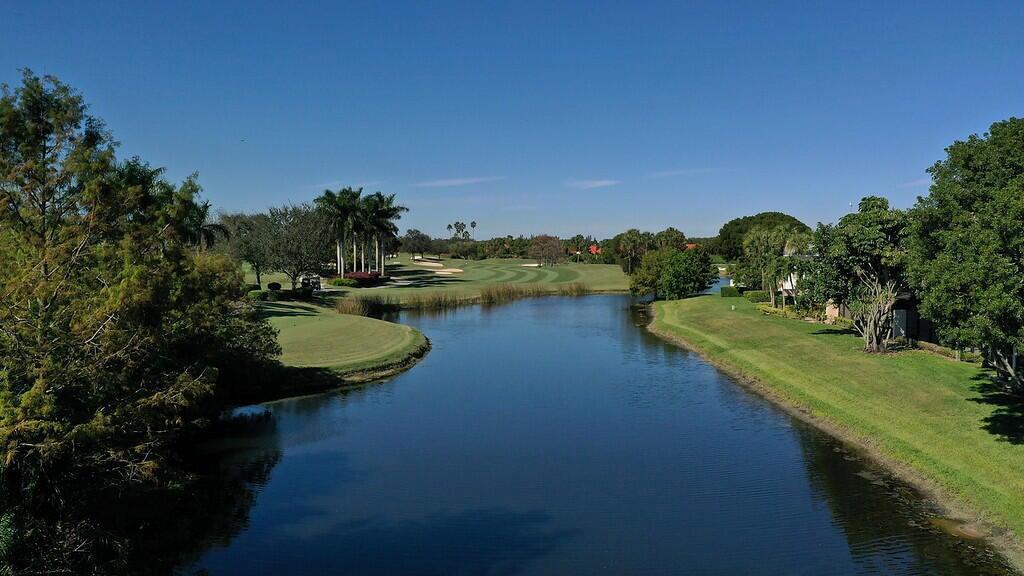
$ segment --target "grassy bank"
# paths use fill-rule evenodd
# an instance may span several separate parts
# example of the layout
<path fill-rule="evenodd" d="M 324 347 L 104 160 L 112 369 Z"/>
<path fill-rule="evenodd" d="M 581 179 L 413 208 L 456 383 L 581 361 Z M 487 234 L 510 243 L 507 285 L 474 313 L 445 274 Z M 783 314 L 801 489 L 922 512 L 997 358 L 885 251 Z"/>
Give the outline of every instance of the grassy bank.
<path fill-rule="evenodd" d="M 390 302 L 411 303 L 434 300 L 439 297 L 459 301 L 479 301 L 488 287 L 499 285 L 517 286 L 534 293 L 557 293 L 572 290 L 594 293 L 628 292 L 629 279 L 617 265 L 567 263 L 548 267 L 528 266 L 534 261 L 521 259 L 458 260 L 454 259 L 430 260 L 417 263 L 404 253 L 397 259 L 388 261 L 387 270 L 393 281 L 381 287 L 337 290 L 347 295 L 370 296 Z M 267 274 L 263 276 L 264 285 L 275 280 L 288 288 L 288 280 L 279 274 Z M 255 276 L 247 271 L 246 276 L 247 282 L 255 282 Z"/>
<path fill-rule="evenodd" d="M 329 307 L 303 302 L 269 302 L 261 304 L 261 308 L 279 332 L 278 339 L 283 351 L 281 358 L 283 364 L 294 368 L 323 369 L 350 380 L 360 380 L 386 374 L 410 365 L 428 349 L 429 343 L 422 333 L 411 327 L 366 317 L 340 314 Z"/>
<path fill-rule="evenodd" d="M 921 350 L 884 355 L 863 354 L 860 338 L 828 326 L 763 315 L 745 299 L 708 296 L 655 304 L 651 331 L 697 350 L 714 363 L 747 381 L 766 395 L 799 412 L 832 433 L 862 447 L 926 490 L 953 513 L 975 522 L 966 528 L 984 532 L 1000 545 L 1019 569 L 1024 564 L 1020 536 L 1024 534 L 1024 414 L 1019 405 L 991 385 L 988 375 L 976 366 L 954 361 Z"/>

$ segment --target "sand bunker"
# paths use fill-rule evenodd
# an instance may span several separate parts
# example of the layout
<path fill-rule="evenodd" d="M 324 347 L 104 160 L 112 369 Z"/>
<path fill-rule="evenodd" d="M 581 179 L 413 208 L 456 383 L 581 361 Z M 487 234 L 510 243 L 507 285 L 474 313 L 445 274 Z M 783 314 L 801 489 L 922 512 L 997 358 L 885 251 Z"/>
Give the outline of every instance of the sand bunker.
<path fill-rule="evenodd" d="M 526 264 L 521 264 L 522 267 L 539 267 L 542 265 L 538 263 L 528 263 Z"/>
<path fill-rule="evenodd" d="M 412 263 L 419 265 L 431 267 L 436 267 L 440 268 L 444 267 L 444 264 L 437 262 L 433 262 L 417 260 Z"/>
<path fill-rule="evenodd" d="M 438 275 L 449 276 L 453 274 L 452 272 L 442 271 L 435 271 L 435 274 Z"/>
<path fill-rule="evenodd" d="M 462 269 L 454 268 L 445 268 L 438 271 L 437 272 L 459 273 L 463 272 L 463 270 Z"/>

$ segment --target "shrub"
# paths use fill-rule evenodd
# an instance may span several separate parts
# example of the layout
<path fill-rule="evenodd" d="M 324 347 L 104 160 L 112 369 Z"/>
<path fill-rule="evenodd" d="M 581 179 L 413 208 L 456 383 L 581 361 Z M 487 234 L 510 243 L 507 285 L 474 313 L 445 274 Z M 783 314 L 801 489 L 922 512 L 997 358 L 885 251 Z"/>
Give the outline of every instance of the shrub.
<path fill-rule="evenodd" d="M 767 302 L 770 300 L 769 296 L 767 292 L 762 290 L 749 290 L 743 293 L 743 297 L 754 303 L 760 303 Z"/>
<path fill-rule="evenodd" d="M 272 282 L 267 285 L 267 289 L 271 291 L 280 291 L 282 288 L 280 283 L 276 282 Z"/>
<path fill-rule="evenodd" d="M 852 319 L 842 316 L 840 316 L 834 319 L 833 325 L 837 326 L 841 328 L 849 330 L 854 328 L 854 322 Z"/>
<path fill-rule="evenodd" d="M 249 290 L 246 294 L 247 299 L 251 301 L 267 301 L 269 292 L 261 290 L 256 290 Z"/>
<path fill-rule="evenodd" d="M 721 297 L 740 297 L 740 292 L 737 287 L 733 286 L 721 286 L 720 293 Z"/>
<path fill-rule="evenodd" d="M 243 290 L 245 293 L 249 293 L 249 292 L 262 290 L 262 287 L 258 284 L 246 284 L 243 286 Z"/>
<path fill-rule="evenodd" d="M 762 304 L 758 304 L 758 309 L 764 314 L 778 316 L 791 319 L 797 319 L 802 320 L 805 316 L 791 306 L 786 306 L 782 308 L 773 307 L 769 304 L 760 303 Z"/>
<path fill-rule="evenodd" d="M 983 355 L 977 352 L 966 350 L 958 351 L 954 349 L 925 341 L 919 341 L 915 343 L 919 349 L 937 354 L 968 363 L 981 364 L 983 360 Z"/>
<path fill-rule="evenodd" d="M 358 284 L 358 280 L 351 278 L 336 277 L 329 280 L 328 283 L 329 285 L 337 287 L 356 287 Z"/>
<path fill-rule="evenodd" d="M 368 286 L 372 286 L 380 284 L 383 281 L 379 272 L 362 272 L 356 271 L 354 272 L 349 272 L 344 274 L 344 279 L 349 279 L 355 281 L 359 287 Z"/>

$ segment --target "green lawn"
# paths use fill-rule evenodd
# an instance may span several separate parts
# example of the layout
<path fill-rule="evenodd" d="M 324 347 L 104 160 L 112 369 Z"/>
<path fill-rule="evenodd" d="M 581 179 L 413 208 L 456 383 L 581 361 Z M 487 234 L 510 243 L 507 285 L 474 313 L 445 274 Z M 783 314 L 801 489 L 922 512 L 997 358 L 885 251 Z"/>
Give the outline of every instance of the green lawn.
<path fill-rule="evenodd" d="M 407 295 L 441 291 L 453 293 L 459 298 L 471 299 L 479 296 L 481 287 L 489 284 L 520 283 L 549 287 L 555 292 L 560 284 L 579 283 L 596 292 L 624 292 L 628 290 L 629 280 L 618 265 L 568 263 L 547 267 L 536 267 L 522 266 L 534 261 L 519 259 L 490 259 L 477 261 L 469 260 L 445 259 L 438 261 L 442 266 L 427 266 L 413 263 L 408 255 L 404 254 L 397 259 L 388 261 L 387 272 L 394 279 L 391 284 L 377 288 L 344 290 L 348 293 L 403 297 Z M 280 274 L 265 274 L 263 278 L 264 286 L 270 281 L 280 282 L 284 288 L 290 287 L 286 277 Z M 435 272 L 446 268 L 464 270 L 450 275 L 440 275 Z M 247 271 L 246 282 L 255 282 L 255 276 Z"/>
<path fill-rule="evenodd" d="M 414 354 L 421 352 L 426 343 L 425 335 L 411 327 L 360 316 L 342 315 L 330 308 L 311 303 L 289 302 L 265 302 L 259 306 L 268 315 L 271 323 L 280 330 L 278 340 L 284 352 L 280 359 L 284 365 L 301 368 L 326 368 L 341 375 L 393 366 L 409 360 Z"/>
<path fill-rule="evenodd" d="M 1019 537 L 1024 534 L 1024 443 L 1024 413 L 990 385 L 987 375 L 977 366 L 961 363 L 922 351 L 908 351 L 885 355 L 863 354 L 860 339 L 829 326 L 763 315 L 743 298 L 722 298 L 716 295 L 655 304 L 654 331 L 677 337 L 706 354 L 712 361 L 754 379 L 774 394 L 884 456 L 909 468 L 913 474 L 935 486 L 947 498 L 952 497 L 997 526 L 1008 528 Z M 1020 550 L 1018 537 L 1014 549 Z"/>

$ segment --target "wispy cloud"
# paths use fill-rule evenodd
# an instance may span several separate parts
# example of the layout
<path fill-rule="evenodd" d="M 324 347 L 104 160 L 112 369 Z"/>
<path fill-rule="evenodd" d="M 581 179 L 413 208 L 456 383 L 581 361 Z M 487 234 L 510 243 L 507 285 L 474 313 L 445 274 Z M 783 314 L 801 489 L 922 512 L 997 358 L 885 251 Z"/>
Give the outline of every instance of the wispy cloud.
<path fill-rule="evenodd" d="M 619 184 L 622 181 L 609 179 L 584 179 L 582 180 L 568 180 L 564 183 L 567 187 L 585 190 L 612 186 Z"/>
<path fill-rule="evenodd" d="M 932 181 L 930 177 L 921 178 L 899 184 L 899 188 L 907 188 L 927 186 L 931 184 Z"/>
<path fill-rule="evenodd" d="M 503 180 L 505 176 L 493 176 L 489 177 L 470 177 L 443 179 L 419 182 L 415 184 L 416 187 L 427 188 L 438 188 L 462 186 L 482 183 Z"/>
<path fill-rule="evenodd" d="M 718 172 L 724 171 L 723 169 L 717 168 L 688 168 L 684 169 L 680 169 L 652 172 L 647 174 L 646 178 L 664 178 L 678 176 L 698 174 Z"/>

